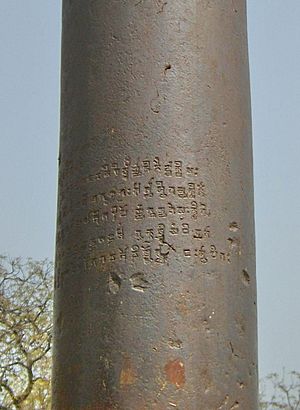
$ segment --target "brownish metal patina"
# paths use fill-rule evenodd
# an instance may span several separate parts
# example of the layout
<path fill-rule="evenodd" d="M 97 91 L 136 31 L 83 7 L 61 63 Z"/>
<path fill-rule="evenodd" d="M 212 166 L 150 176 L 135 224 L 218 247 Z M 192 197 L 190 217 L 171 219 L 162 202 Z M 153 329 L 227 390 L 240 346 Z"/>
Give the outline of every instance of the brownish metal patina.
<path fill-rule="evenodd" d="M 223 410 L 230 409 L 253 410 L 257 409 L 256 293 L 253 212 L 252 156 L 245 0 L 84 0 L 63 0 L 62 97 L 55 301 L 55 328 L 53 390 L 53 409 L 142 410 Z"/>

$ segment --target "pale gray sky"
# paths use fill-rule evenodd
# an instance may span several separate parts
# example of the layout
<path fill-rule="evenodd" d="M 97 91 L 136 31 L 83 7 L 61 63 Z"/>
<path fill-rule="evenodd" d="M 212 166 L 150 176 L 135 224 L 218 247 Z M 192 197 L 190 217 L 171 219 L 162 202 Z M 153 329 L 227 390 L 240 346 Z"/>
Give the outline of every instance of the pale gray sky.
<path fill-rule="evenodd" d="M 300 370 L 300 203 L 300 39 L 300 0 L 248 0 L 249 44 L 252 95 L 255 178 L 259 326 L 259 362 L 261 377 L 272 371 L 279 371 L 283 368 Z M 61 4 L 60 0 L 0 0 L 0 89 L 1 148 L 0 153 L 0 253 L 38 258 L 48 257 L 53 259 L 56 204 L 57 159 L 59 108 L 59 83 Z"/>

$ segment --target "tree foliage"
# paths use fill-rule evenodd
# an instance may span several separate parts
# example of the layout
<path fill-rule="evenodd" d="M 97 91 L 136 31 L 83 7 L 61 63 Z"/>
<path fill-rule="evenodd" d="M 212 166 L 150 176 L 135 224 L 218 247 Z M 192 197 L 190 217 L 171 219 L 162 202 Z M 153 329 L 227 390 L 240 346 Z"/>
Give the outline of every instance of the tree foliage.
<path fill-rule="evenodd" d="M 41 261 L 34 261 L 29 258 L 25 261 L 20 258 L 11 259 L 1 255 L 0 260 L 0 354 L 1 358 L 0 367 L 0 409 L 50 409 L 51 344 L 52 322 L 52 304 L 53 270 L 52 263 L 47 260 Z"/>

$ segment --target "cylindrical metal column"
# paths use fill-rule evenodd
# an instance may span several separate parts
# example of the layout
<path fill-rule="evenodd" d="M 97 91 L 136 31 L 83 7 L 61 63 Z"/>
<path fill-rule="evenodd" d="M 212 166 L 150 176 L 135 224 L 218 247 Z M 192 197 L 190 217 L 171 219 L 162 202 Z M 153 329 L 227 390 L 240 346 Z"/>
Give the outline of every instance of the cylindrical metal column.
<path fill-rule="evenodd" d="M 55 328 L 53 390 L 53 409 L 196 410 L 257 410 L 257 360 L 255 264 L 253 208 L 252 152 L 246 22 L 246 5 L 244 0 L 63 0 L 62 97 L 55 301 Z"/>

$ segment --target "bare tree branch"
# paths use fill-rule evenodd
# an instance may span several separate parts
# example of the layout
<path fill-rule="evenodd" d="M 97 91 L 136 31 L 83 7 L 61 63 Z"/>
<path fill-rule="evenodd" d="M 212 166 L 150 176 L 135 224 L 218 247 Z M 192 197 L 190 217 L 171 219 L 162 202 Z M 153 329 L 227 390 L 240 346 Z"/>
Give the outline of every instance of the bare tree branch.
<path fill-rule="evenodd" d="M 52 307 L 53 265 L 48 260 L 36 261 L 29 259 L 25 261 L 20 258 L 11 258 L 0 256 L 0 354 L 1 358 L 0 369 L 0 409 L 36 409 L 41 408 L 46 409 L 50 408 L 50 394 L 49 390 L 50 382 L 51 358 Z"/>

